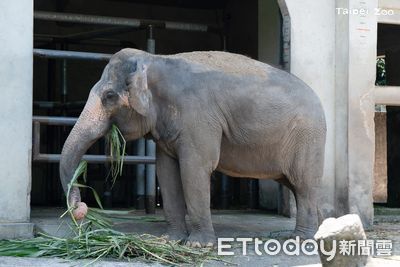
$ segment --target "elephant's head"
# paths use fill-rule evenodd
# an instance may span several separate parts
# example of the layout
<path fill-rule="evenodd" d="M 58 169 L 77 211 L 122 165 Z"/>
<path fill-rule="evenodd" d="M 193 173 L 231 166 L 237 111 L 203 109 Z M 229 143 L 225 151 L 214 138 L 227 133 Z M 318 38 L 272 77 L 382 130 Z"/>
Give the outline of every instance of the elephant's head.
<path fill-rule="evenodd" d="M 112 124 L 116 124 L 126 139 L 131 140 L 139 138 L 143 136 L 151 130 L 155 117 L 152 108 L 152 95 L 148 88 L 147 75 L 148 64 L 150 55 L 141 51 L 129 49 L 130 50 L 123 50 L 115 54 L 105 68 L 100 79 L 91 90 L 86 104 L 77 122 L 73 128 L 66 141 L 63 148 L 60 161 L 60 177 L 65 194 L 74 172 L 87 149 L 97 140 L 106 134 Z M 78 187 L 73 187 L 70 193 L 69 202 L 71 206 L 80 206 L 82 210 L 76 209 L 74 214 L 77 219 L 83 218 L 87 211 L 81 206 L 87 207 L 80 201 L 80 193 Z"/>

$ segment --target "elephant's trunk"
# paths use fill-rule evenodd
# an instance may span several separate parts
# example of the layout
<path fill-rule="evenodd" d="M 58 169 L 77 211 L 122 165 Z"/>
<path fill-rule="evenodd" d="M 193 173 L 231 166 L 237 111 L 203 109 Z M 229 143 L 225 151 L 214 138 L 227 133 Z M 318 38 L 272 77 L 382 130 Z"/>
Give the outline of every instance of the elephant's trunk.
<path fill-rule="evenodd" d="M 88 149 L 96 140 L 105 135 L 105 134 L 109 127 L 109 119 L 104 112 L 100 99 L 95 93 L 91 93 L 83 111 L 68 137 L 63 147 L 60 162 L 60 177 L 64 192 L 67 195 L 68 185 L 73 177 L 73 175 L 80 162 L 82 157 Z M 68 201 L 71 206 L 75 206 L 80 200 L 80 195 L 79 188 L 75 187 L 72 187 L 70 193 Z"/>

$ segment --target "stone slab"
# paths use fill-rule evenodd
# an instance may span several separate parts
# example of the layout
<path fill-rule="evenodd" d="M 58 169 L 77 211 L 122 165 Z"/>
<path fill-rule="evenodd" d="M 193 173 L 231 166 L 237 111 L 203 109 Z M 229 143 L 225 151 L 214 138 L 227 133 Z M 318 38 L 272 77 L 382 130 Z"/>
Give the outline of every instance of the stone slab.
<path fill-rule="evenodd" d="M 33 232 L 34 224 L 32 223 L 0 223 L 0 239 L 10 239 L 25 238 L 29 238 L 33 237 Z"/>

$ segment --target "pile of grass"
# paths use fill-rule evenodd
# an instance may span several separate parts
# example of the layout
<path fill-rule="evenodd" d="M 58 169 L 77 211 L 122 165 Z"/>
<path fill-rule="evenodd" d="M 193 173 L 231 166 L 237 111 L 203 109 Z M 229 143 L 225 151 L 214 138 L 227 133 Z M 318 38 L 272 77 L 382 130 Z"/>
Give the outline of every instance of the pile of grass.
<path fill-rule="evenodd" d="M 107 258 L 129 260 L 133 258 L 139 258 L 153 262 L 159 262 L 170 265 L 177 265 L 184 264 L 199 265 L 208 260 L 220 260 L 211 249 L 195 249 L 187 247 L 176 242 L 168 241 L 162 237 L 158 237 L 150 235 L 128 234 L 121 232 L 112 229 L 112 221 L 108 216 L 109 214 L 120 215 L 125 212 L 103 210 L 101 203 L 100 198 L 94 189 L 86 185 L 87 171 L 87 163 L 82 161 L 74 173 L 72 180 L 68 186 L 67 196 L 67 211 L 59 217 L 70 215 L 72 222 L 71 228 L 75 234 L 74 236 L 61 238 L 43 233 L 39 233 L 37 237 L 31 239 L 17 240 L 0 240 L 0 256 L 43 257 L 58 257 L 71 260 L 86 259 L 93 259 L 85 265 L 89 265 L 100 259 Z M 70 191 L 73 186 L 88 188 L 93 192 L 96 201 L 101 209 L 89 208 L 86 218 L 80 222 L 76 221 L 72 213 L 75 207 L 71 206 L 68 200 Z M 110 148 L 111 155 L 116 159 L 111 169 L 113 180 L 115 183 L 116 176 L 121 175 L 123 164 L 123 159 L 125 152 L 125 141 L 117 127 L 113 126 L 108 136 L 108 141 Z M 140 220 L 152 222 L 152 220 L 142 216 Z M 78 177 L 82 177 L 83 183 L 78 181 Z"/>
<path fill-rule="evenodd" d="M 23 240 L 6 240 L 0 241 L 0 256 L 7 256 L 34 257 L 58 257 L 71 260 L 88 259 L 93 259 L 85 265 L 91 264 L 102 258 L 108 258 L 128 260 L 139 257 L 147 261 L 155 262 L 159 262 L 170 265 L 188 264 L 199 265 L 206 260 L 210 260 L 217 259 L 210 250 L 202 249 L 193 249 L 173 242 L 169 242 L 162 238 L 149 235 L 126 234 L 121 232 L 103 228 L 84 232 L 71 238 L 60 238 L 43 234 L 36 238 Z"/>

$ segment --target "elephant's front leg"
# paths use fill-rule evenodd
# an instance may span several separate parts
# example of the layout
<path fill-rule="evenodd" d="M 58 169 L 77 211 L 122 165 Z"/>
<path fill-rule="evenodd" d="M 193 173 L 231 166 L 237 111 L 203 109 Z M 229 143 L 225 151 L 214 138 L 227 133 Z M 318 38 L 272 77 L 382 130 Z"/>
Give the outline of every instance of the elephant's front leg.
<path fill-rule="evenodd" d="M 192 146 L 179 155 L 179 159 L 183 189 L 188 213 L 191 224 L 191 231 L 186 243 L 186 245 L 194 247 L 209 247 L 214 245 L 216 240 L 211 218 L 210 203 L 210 176 L 217 164 L 218 157 L 214 151 L 216 146 L 211 149 L 210 150 L 204 147 L 193 149 L 193 146 Z"/>
<path fill-rule="evenodd" d="M 167 231 L 165 234 L 169 240 L 186 240 L 188 233 L 185 220 L 186 211 L 179 169 L 178 162 L 163 152 L 161 148 L 157 146 L 157 160 L 156 164 L 158 181 L 159 182 L 163 200 L 163 209 L 168 226 Z"/>

